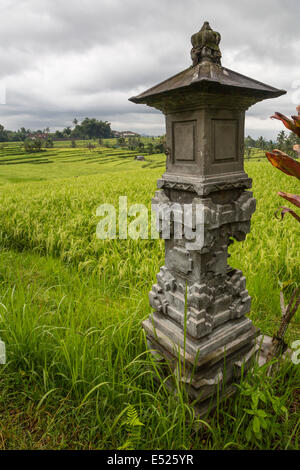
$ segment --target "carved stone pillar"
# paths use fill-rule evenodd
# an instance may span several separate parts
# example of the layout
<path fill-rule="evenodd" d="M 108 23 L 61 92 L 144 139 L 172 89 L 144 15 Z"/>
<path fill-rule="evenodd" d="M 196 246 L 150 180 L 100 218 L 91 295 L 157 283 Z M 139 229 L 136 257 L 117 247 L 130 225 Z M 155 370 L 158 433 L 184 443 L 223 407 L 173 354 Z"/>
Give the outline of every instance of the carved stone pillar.
<path fill-rule="evenodd" d="M 131 100 L 135 103 L 143 103 L 161 110 L 166 115 L 167 165 L 166 172 L 158 182 L 158 189 L 152 203 L 159 215 L 161 231 L 170 214 L 170 238 L 165 240 L 165 263 L 158 274 L 149 296 L 154 313 L 143 323 L 150 349 L 157 352 L 170 363 L 176 373 L 181 369 L 180 380 L 190 383 L 189 392 L 192 399 L 198 399 L 200 413 L 206 412 L 210 405 L 214 405 L 217 387 L 226 398 L 233 391 L 233 383 L 239 380 L 242 367 L 246 370 L 250 367 L 258 348 L 256 339 L 260 332 L 245 315 L 250 312 L 251 302 L 246 286 L 245 278 L 240 270 L 231 268 L 228 264 L 228 247 L 234 240 L 242 241 L 250 230 L 251 217 L 255 210 L 256 203 L 251 190 L 251 180 L 244 171 L 244 126 L 245 112 L 250 106 L 263 99 L 277 97 L 286 93 L 225 68 L 221 66 L 220 34 L 212 31 L 207 21 L 198 33 L 192 36 L 192 66 Z M 189 206 L 193 215 L 200 209 L 202 216 L 200 225 L 193 216 L 184 219 L 181 237 L 175 236 L 177 220 L 175 212 L 183 214 L 185 206 Z M 193 243 L 187 234 L 201 232 L 201 241 Z M 178 367 L 179 358 L 184 367 Z"/>

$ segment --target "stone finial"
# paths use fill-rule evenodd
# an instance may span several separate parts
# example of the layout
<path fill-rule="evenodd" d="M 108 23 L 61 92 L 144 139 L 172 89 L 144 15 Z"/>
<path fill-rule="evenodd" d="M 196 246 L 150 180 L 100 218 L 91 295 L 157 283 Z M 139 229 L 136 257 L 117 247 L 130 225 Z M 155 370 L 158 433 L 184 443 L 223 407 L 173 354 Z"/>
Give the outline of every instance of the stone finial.
<path fill-rule="evenodd" d="M 219 45 L 221 39 L 221 35 L 219 33 L 212 30 L 208 22 L 206 21 L 199 32 L 194 34 L 191 38 L 191 40 L 193 47 L 191 51 L 191 56 L 193 63 L 193 67 L 204 61 L 209 61 L 221 65 L 221 53 Z"/>

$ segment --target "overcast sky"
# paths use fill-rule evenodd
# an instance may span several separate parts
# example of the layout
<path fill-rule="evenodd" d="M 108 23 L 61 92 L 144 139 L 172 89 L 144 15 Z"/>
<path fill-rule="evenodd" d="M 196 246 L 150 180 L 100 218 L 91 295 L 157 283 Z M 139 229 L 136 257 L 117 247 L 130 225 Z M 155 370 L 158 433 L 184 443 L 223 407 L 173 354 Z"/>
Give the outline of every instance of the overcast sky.
<path fill-rule="evenodd" d="M 289 115 L 294 114 L 296 105 L 300 103 L 300 0 L 295 0 L 104 0 L 0 0 L 1 25 L 0 30 L 0 96 L 6 86 L 6 104 L 0 104 L 0 121 L 6 128 L 15 130 L 23 126 L 32 129 L 50 127 L 52 131 L 70 125 L 75 117 L 80 120 L 87 116 L 109 121 L 115 130 L 131 130 L 156 136 L 165 132 L 163 115 L 143 105 L 129 103 L 128 98 L 190 66 L 191 35 L 199 30 L 205 20 L 209 21 L 213 29 L 221 33 L 222 64 L 228 68 L 287 91 L 287 95 L 255 105 L 247 112 L 246 133 L 258 138 L 260 134 L 272 139 L 282 128 L 278 122 L 268 118 L 275 111 L 280 111 Z"/>

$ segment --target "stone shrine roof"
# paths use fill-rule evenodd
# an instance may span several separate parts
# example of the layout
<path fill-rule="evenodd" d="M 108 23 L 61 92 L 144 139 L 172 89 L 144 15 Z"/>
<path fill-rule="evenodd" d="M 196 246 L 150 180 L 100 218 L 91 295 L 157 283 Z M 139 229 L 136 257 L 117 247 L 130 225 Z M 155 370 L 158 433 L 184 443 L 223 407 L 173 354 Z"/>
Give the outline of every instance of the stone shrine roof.
<path fill-rule="evenodd" d="M 280 90 L 226 68 L 221 65 L 221 53 L 219 48 L 219 44 L 221 37 L 219 33 L 213 31 L 206 21 L 199 32 L 192 36 L 192 43 L 193 47 L 191 53 L 193 65 L 185 70 L 152 87 L 144 92 L 129 99 L 135 103 L 142 103 L 150 105 L 154 102 L 161 98 L 166 98 L 185 91 L 202 93 L 230 94 L 235 93 L 240 95 L 252 97 L 259 101 L 263 99 L 279 97 L 287 92 L 284 90 Z"/>

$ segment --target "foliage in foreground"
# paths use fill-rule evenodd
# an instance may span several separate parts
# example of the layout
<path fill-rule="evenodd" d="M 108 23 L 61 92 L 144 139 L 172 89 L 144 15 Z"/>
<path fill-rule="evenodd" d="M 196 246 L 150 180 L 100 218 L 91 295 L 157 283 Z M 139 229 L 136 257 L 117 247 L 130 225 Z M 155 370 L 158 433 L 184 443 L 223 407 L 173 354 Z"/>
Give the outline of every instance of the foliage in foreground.
<path fill-rule="evenodd" d="M 241 383 L 235 399 L 219 406 L 214 416 L 203 420 L 197 418 L 187 400 L 186 390 L 177 388 L 177 393 L 170 394 L 161 378 L 157 385 L 154 380 L 155 375 L 163 377 L 146 348 L 145 339 L 140 323 L 149 311 L 147 295 L 132 291 L 130 296 L 109 297 L 113 292 L 103 290 L 103 280 L 94 274 L 88 277 L 54 259 L 24 253 L 2 252 L 1 257 L 0 311 L 1 315 L 0 334 L 8 346 L 8 364 L 0 369 L 0 410 L 1 414 L 0 435 L 0 448 L 67 449 L 113 449 L 117 448 L 152 449 L 286 449 L 299 448 L 299 404 L 300 368 L 290 362 L 283 365 L 277 377 L 268 377 L 264 369 L 257 369 Z"/>
<path fill-rule="evenodd" d="M 290 301 L 287 306 L 285 305 L 283 292 L 281 292 L 281 302 L 282 318 L 280 326 L 277 332 L 273 334 L 272 343 L 272 349 L 269 354 L 268 358 L 280 356 L 287 348 L 284 338 L 286 332 L 289 324 L 296 313 L 300 304 L 300 288 L 296 288 L 292 294 Z M 288 155 L 277 149 L 276 149 L 271 152 L 267 152 L 266 155 L 270 163 L 281 171 L 286 175 L 295 177 L 300 180 L 300 164 Z M 290 119 L 280 113 L 276 112 L 272 118 L 282 121 L 286 127 L 290 130 L 298 137 L 300 137 L 300 106 L 296 109 L 299 111 L 297 116 L 292 116 L 292 119 Z M 300 208 L 300 196 L 293 194 L 281 192 L 277 193 L 282 197 L 296 206 Z M 281 220 L 288 212 L 300 223 L 300 216 L 288 207 L 281 207 Z"/>
<path fill-rule="evenodd" d="M 286 174 L 295 177 L 300 180 L 300 163 L 295 160 L 288 155 L 277 149 L 276 149 L 271 152 L 267 152 L 266 155 L 271 164 Z M 285 126 L 290 130 L 298 137 L 300 137 L 300 105 L 297 109 L 298 111 L 298 115 L 294 116 L 290 119 L 278 112 L 271 117 L 282 121 Z M 300 196 L 298 195 L 282 192 L 277 193 L 282 197 L 296 206 L 300 208 Z M 286 213 L 290 213 L 299 223 L 300 219 L 299 215 L 289 208 L 285 207 L 282 207 L 281 215 L 282 219 Z"/>

